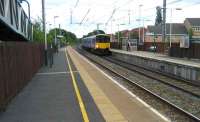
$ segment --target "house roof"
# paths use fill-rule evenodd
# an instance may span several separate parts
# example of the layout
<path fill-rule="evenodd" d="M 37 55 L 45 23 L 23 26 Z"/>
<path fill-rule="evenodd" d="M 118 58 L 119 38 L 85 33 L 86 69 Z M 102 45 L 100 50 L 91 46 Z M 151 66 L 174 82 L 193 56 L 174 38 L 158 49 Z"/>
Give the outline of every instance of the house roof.
<path fill-rule="evenodd" d="M 129 31 L 131 32 L 135 32 L 139 31 L 139 28 L 135 28 L 131 30 Z M 143 27 L 140 27 L 140 30 L 143 30 Z M 144 31 L 148 30 L 146 29 L 148 28 L 144 28 Z"/>
<path fill-rule="evenodd" d="M 180 23 L 172 23 L 171 26 L 171 28 L 172 26 L 171 31 L 172 29 L 171 34 L 187 34 L 187 30 L 184 24 Z M 158 26 L 148 26 L 147 29 L 149 30 L 147 30 L 149 33 L 162 34 L 162 26 L 160 25 L 156 25 Z M 168 22 L 166 25 L 166 34 L 170 34 L 170 25 Z"/>
<path fill-rule="evenodd" d="M 192 27 L 193 26 L 200 26 L 200 18 L 186 18 L 186 20 L 188 20 Z"/>

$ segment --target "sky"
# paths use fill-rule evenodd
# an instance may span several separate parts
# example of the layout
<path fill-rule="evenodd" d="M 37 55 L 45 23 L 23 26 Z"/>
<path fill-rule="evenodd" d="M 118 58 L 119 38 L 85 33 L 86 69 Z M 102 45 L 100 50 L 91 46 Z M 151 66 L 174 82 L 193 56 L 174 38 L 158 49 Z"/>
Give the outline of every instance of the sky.
<path fill-rule="evenodd" d="M 164 0 L 45 0 L 46 19 L 47 25 L 47 31 L 52 28 L 61 26 L 61 28 L 74 33 L 79 37 L 81 37 L 86 34 L 96 29 L 98 24 L 99 29 L 103 30 L 107 33 L 114 33 L 120 30 L 132 29 L 135 28 L 149 25 L 153 25 L 155 22 L 156 10 L 156 6 L 162 6 Z M 185 18 L 200 18 L 200 13 L 199 15 L 200 7 L 200 0 L 167 0 L 167 22 L 179 23 L 183 23 Z M 41 0 L 28 0 L 30 4 L 31 8 L 31 17 L 34 22 L 38 17 L 42 19 L 42 9 Z M 22 3 L 23 8 L 27 13 L 27 7 L 26 3 Z M 55 20 L 54 24 L 54 16 L 59 16 Z M 176 10 L 176 8 L 181 8 L 181 10 Z"/>

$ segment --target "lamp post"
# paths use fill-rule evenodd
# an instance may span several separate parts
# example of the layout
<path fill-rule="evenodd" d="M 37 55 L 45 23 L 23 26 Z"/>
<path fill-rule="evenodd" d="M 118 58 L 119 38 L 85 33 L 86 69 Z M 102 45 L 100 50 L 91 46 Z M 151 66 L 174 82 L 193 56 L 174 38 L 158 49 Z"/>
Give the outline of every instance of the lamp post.
<path fill-rule="evenodd" d="M 182 10 L 182 8 L 171 8 L 171 12 L 170 23 L 170 49 L 172 45 L 172 13 L 173 9 L 176 10 Z"/>
<path fill-rule="evenodd" d="M 50 22 L 49 24 L 49 32 L 51 29 L 52 24 Z"/>
<path fill-rule="evenodd" d="M 28 6 L 28 11 L 29 19 L 30 21 L 30 3 L 26 0 L 19 0 L 20 3 L 25 2 L 26 2 Z"/>
<path fill-rule="evenodd" d="M 111 39 L 109 40 L 113 41 L 113 28 L 112 25 L 113 27 L 113 22 L 116 20 L 112 19 L 111 22 Z"/>
<path fill-rule="evenodd" d="M 141 21 L 140 23 L 141 17 L 141 7 L 144 5 L 140 4 L 139 7 L 139 34 L 138 32 L 139 36 L 139 43 L 141 39 L 140 34 L 140 29 Z"/>
<path fill-rule="evenodd" d="M 117 24 L 118 28 L 118 43 L 120 43 L 120 39 L 119 30 L 119 26 L 122 25 L 126 25 L 124 24 Z"/>
<path fill-rule="evenodd" d="M 112 21 L 114 20 L 111 20 L 111 36 L 110 41 L 112 41 Z"/>
<path fill-rule="evenodd" d="M 118 44 L 119 42 L 119 23 L 118 25 Z"/>
<path fill-rule="evenodd" d="M 143 32 L 142 39 L 143 43 L 145 39 L 144 34 L 144 23 L 145 21 L 149 22 L 147 21 L 151 21 L 153 20 L 146 19 L 142 18 L 144 19 L 136 19 L 136 21 L 141 22 L 142 20 L 143 24 L 143 28 L 142 30 Z M 139 35 L 138 33 L 139 41 L 137 42 L 140 42 L 141 36 L 140 31 L 140 27 L 139 30 Z"/>
<path fill-rule="evenodd" d="M 144 22 L 146 22 L 153 21 L 148 19 L 143 19 L 143 44 L 145 39 L 144 29 L 145 27 L 144 26 Z"/>
<path fill-rule="evenodd" d="M 118 43 L 119 41 L 119 26 L 122 25 L 126 25 L 124 24 L 117 24 L 118 28 Z"/>
<path fill-rule="evenodd" d="M 55 32 L 54 30 L 55 34 L 55 41 L 54 39 L 55 43 L 54 41 L 55 45 L 57 44 L 56 31 L 56 21 L 55 23 L 56 18 L 60 17 L 58 16 L 54 16 L 54 24 Z"/>

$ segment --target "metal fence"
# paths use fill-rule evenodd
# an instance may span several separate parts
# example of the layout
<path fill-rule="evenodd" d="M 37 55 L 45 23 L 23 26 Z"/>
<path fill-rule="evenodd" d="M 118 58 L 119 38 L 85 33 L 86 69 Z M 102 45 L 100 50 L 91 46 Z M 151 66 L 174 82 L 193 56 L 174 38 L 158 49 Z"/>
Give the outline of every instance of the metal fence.
<path fill-rule="evenodd" d="M 184 57 L 187 58 L 191 58 L 200 59 L 200 52 L 199 54 L 200 50 L 200 44 L 198 43 L 191 43 L 190 46 L 190 48 L 181 48 L 180 49 L 179 44 L 173 44 L 172 48 L 170 50 L 169 56 L 170 54 L 170 56 L 184 58 Z"/>
<path fill-rule="evenodd" d="M 116 49 L 122 49 L 122 43 L 120 42 L 111 42 L 110 45 L 111 48 Z"/>
<path fill-rule="evenodd" d="M 42 45 L 30 43 L 22 42 L 9 42 L 1 43 L 0 41 L 0 110 L 4 110 L 7 105 L 13 97 L 17 95 L 22 88 L 27 84 L 42 65 L 44 60 L 44 46 Z"/>

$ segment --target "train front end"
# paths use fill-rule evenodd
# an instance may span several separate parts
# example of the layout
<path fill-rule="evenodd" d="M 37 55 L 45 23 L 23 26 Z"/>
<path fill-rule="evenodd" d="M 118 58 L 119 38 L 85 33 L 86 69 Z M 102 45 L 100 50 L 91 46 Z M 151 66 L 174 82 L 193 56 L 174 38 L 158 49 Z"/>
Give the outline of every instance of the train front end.
<path fill-rule="evenodd" d="M 95 50 L 100 53 L 103 54 L 107 54 L 111 51 L 109 50 L 110 48 L 110 37 L 107 35 L 97 35 L 96 38 Z"/>

